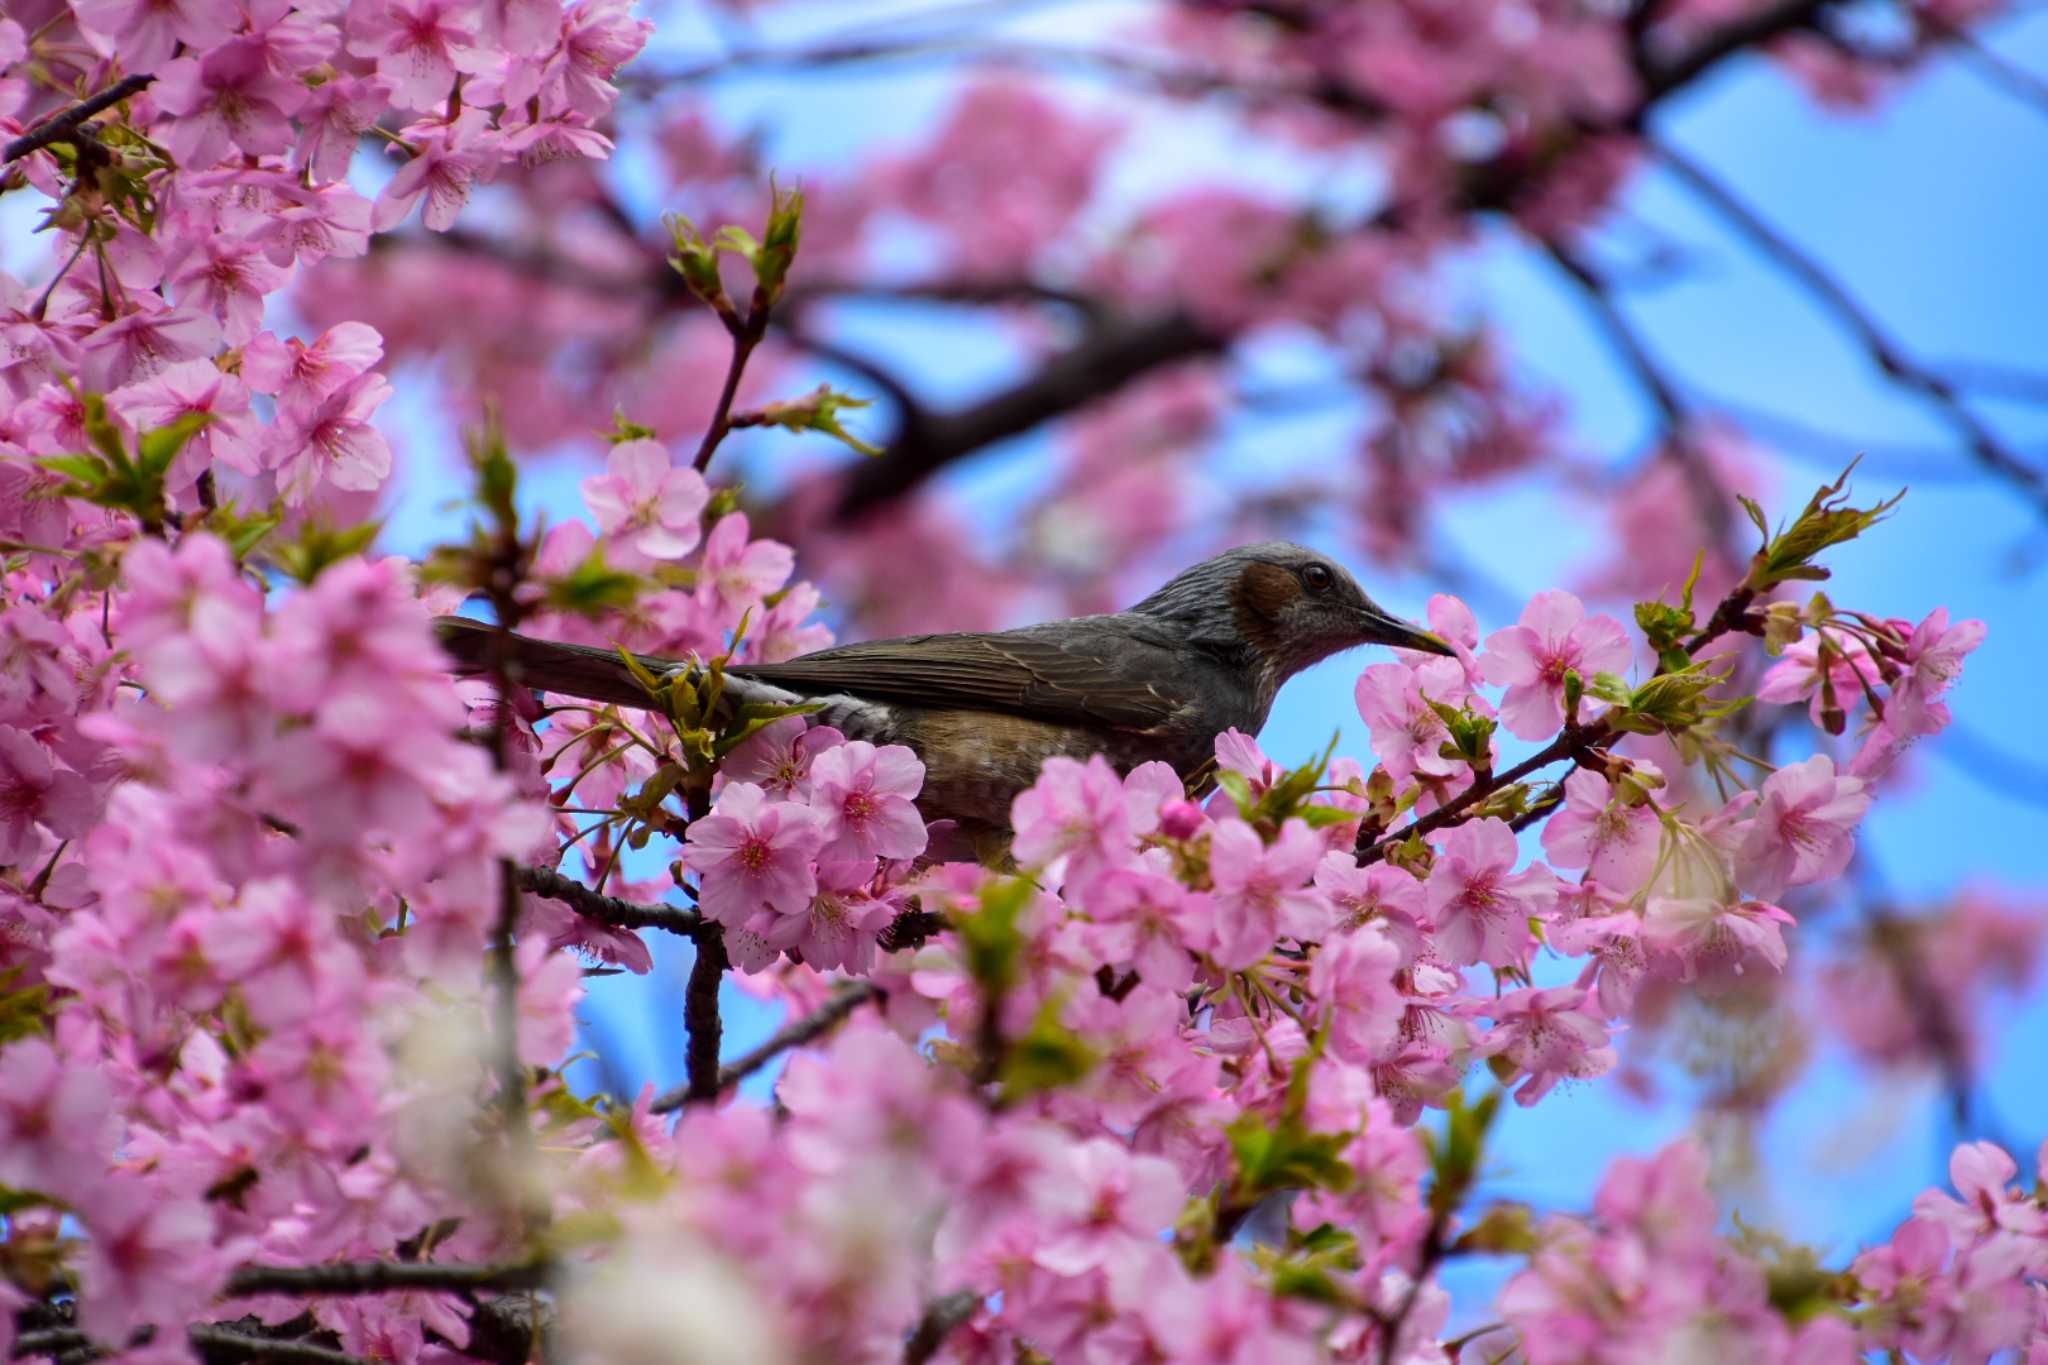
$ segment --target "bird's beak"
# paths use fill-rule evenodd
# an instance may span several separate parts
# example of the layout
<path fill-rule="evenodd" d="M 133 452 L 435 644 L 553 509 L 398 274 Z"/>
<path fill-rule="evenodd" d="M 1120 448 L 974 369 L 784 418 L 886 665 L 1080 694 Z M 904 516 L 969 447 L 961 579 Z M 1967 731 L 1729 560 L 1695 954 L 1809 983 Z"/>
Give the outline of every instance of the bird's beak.
<path fill-rule="evenodd" d="M 1455 656 L 1455 651 L 1438 635 L 1369 606 L 1363 610 L 1362 632 L 1366 642 L 1446 656 Z"/>

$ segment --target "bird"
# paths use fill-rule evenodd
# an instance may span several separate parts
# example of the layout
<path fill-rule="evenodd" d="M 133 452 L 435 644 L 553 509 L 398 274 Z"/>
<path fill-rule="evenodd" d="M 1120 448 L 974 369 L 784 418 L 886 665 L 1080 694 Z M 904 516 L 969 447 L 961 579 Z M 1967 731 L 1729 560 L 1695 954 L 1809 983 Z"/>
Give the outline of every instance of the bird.
<path fill-rule="evenodd" d="M 1034 784 L 1047 758 L 1103 756 L 1121 774 L 1151 760 L 1164 761 L 1191 787 L 1207 775 L 1217 737 L 1232 728 L 1253 736 L 1264 726 L 1281 685 L 1307 667 L 1347 648 L 1375 644 L 1439 655 L 1455 653 L 1441 637 L 1388 613 L 1329 557 L 1292 542 L 1272 541 L 1235 547 L 1192 566 L 1126 611 L 1064 619 L 1004 631 L 918 635 L 839 645 L 780 662 L 733 664 L 726 668 L 726 696 L 735 702 L 814 706 L 812 723 L 833 726 L 849 739 L 909 746 L 926 766 L 918 806 L 926 821 L 951 821 L 972 842 L 1008 831 L 1015 795 Z M 509 634 L 471 618 L 438 618 L 438 636 L 460 674 L 489 672 L 495 657 L 517 685 L 602 703 L 649 707 L 649 692 L 616 651 Z M 637 663 L 658 678 L 702 666 L 695 661 L 636 656 Z"/>

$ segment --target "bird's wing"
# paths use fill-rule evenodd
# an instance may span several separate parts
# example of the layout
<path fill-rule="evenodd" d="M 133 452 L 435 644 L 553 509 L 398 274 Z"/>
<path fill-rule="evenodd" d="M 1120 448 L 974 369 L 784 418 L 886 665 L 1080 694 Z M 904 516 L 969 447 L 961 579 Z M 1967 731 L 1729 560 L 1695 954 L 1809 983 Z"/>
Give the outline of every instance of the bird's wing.
<path fill-rule="evenodd" d="M 1184 704 L 1170 653 L 1157 644 L 1109 624 L 1110 617 L 1066 623 L 1057 632 L 1043 627 L 993 634 L 947 634 L 875 641 L 836 647 L 782 663 L 735 666 L 731 672 L 810 694 L 838 692 L 884 701 L 1010 713 L 1059 722 L 1145 729 L 1167 722 Z"/>

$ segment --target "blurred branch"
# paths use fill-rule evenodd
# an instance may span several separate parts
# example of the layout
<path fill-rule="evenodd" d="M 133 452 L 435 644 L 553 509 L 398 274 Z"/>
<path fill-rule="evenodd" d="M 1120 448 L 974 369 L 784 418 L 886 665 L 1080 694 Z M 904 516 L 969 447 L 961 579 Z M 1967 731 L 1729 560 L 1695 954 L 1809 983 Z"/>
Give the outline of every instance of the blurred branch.
<path fill-rule="evenodd" d="M 967 36 L 826 42 L 806 47 L 747 50 L 678 70 L 651 73 L 641 79 L 658 87 L 698 83 L 744 70 L 815 70 L 840 66 L 928 60 L 967 60 L 990 66 L 1073 70 L 1143 83 L 1171 96 L 1223 95 L 1255 102 L 1310 102 L 1351 117 L 1377 119 L 1390 112 L 1379 99 L 1333 78 L 1304 83 L 1253 80 L 1239 74 L 1188 67 L 1147 54 L 1016 39 Z"/>
<path fill-rule="evenodd" d="M 1691 83 L 1726 59 L 1785 34 L 1812 27 L 1835 0 L 1782 0 L 1778 3 L 1752 13 L 1711 32 L 1698 43 L 1669 61 L 1647 61 L 1638 70 L 1645 90 L 1630 123 L 1639 128 L 1654 105 L 1664 97 Z"/>
<path fill-rule="evenodd" d="M 1863 457 L 1862 471 L 1924 484 L 1957 484 L 1982 481 L 1986 476 L 1978 466 L 1957 462 L 1953 448 L 1868 439 L 1810 424 L 1797 418 L 1688 386 L 1690 402 L 1702 413 L 1724 416 L 1743 431 L 1767 443 L 1772 451 L 1793 459 L 1818 463 L 1835 473 L 1852 458 Z"/>
<path fill-rule="evenodd" d="M 1918 394 L 1962 437 L 1967 448 L 1987 469 L 2008 482 L 2048 515 L 2048 475 L 2024 462 L 1962 402 L 1953 383 L 1911 361 L 1862 304 L 1824 267 L 1757 215 L 1744 200 L 1698 162 L 1665 141 L 1646 138 L 1645 145 L 1697 196 L 1704 200 L 1772 262 L 1797 281 L 1856 337 L 1880 370 L 1898 384 Z"/>
<path fill-rule="evenodd" d="M 960 410 L 930 414 L 921 432 L 908 432 L 881 457 L 851 470 L 837 509 L 841 519 L 852 519 L 879 504 L 900 496 L 940 469 L 970 453 L 1070 413 L 1167 364 L 1223 351 L 1228 339 L 1176 311 L 1150 320 L 1107 319 L 1069 348 L 1052 356 L 1028 378 Z"/>
<path fill-rule="evenodd" d="M 1959 389 L 1997 399 L 2029 403 L 2048 404 L 2048 374 L 1993 362 L 1972 360 L 1936 364 L 1931 367 Z"/>
<path fill-rule="evenodd" d="M 550 1266 L 542 1259 L 513 1262 L 472 1264 L 392 1261 L 339 1262 L 296 1266 L 244 1265 L 232 1273 L 223 1292 L 230 1297 L 278 1295 L 305 1296 L 346 1296 L 413 1291 L 453 1291 L 536 1289 L 545 1285 Z"/>
<path fill-rule="evenodd" d="M 1988 83 L 2002 88 L 2008 95 L 2041 111 L 2048 111 L 2048 80 L 2018 65 L 1992 49 L 1966 27 L 1947 20 L 1929 6 L 1918 6 L 1913 11 L 1913 20 L 1958 51 L 1964 64 L 1975 68 Z"/>
<path fill-rule="evenodd" d="M 906 1343 L 903 1359 L 905 1365 L 923 1365 L 935 1357 L 947 1337 L 970 1318 L 983 1302 L 982 1296 L 970 1289 L 963 1289 L 930 1302 Z"/>
<path fill-rule="evenodd" d="M 1676 464 L 1713 546 L 1733 561 L 1730 539 L 1733 528 L 1729 498 L 1695 439 L 1692 413 L 1646 343 L 1618 306 L 1608 286 L 1589 264 L 1553 239 L 1542 243 L 1552 262 L 1578 287 L 1580 297 L 1615 354 L 1656 409 L 1660 417 L 1662 449 Z"/>
<path fill-rule="evenodd" d="M 1934 739 L 1933 750 L 1959 771 L 1993 793 L 2027 805 L 2048 809 L 2048 769 L 2011 754 L 2008 746 L 1959 721 L 1954 721 Z"/>

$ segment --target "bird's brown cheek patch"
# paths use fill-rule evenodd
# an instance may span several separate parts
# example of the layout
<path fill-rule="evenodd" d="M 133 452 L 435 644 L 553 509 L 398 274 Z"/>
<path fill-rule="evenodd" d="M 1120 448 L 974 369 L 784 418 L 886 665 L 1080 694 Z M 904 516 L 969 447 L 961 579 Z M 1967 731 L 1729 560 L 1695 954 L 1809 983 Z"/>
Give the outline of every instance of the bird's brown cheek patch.
<path fill-rule="evenodd" d="M 1302 589 L 1294 574 L 1279 566 L 1256 562 L 1246 566 L 1232 590 L 1232 601 L 1237 625 L 1247 640 L 1269 654 L 1276 652 L 1281 643 L 1279 621 L 1288 608 L 1300 598 Z"/>

